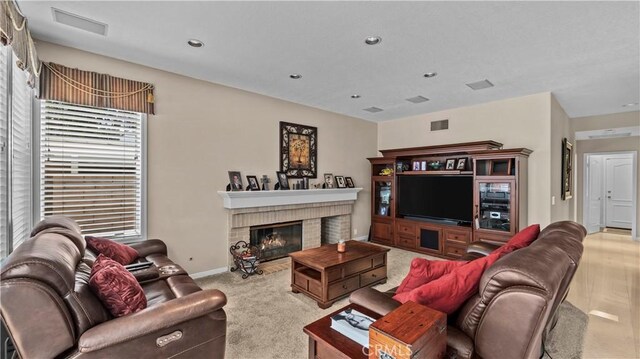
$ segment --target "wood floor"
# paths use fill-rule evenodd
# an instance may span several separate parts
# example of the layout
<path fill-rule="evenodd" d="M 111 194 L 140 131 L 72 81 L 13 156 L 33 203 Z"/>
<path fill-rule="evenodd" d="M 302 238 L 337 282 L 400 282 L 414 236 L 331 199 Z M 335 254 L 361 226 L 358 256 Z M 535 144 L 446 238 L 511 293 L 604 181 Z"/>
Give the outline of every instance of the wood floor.
<path fill-rule="evenodd" d="M 585 340 L 584 358 L 640 358 L 640 243 L 631 239 L 630 235 L 625 235 L 618 231 L 611 231 L 607 233 L 598 233 L 587 236 L 584 241 L 585 249 L 578 269 L 572 283 L 568 298 L 570 302 L 589 315 L 589 323 Z"/>

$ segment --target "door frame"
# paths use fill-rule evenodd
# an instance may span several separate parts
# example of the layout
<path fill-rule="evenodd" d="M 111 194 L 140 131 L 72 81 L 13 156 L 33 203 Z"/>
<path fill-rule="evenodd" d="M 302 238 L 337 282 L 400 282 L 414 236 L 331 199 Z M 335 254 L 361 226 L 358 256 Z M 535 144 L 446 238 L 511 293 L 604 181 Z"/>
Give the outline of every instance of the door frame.
<path fill-rule="evenodd" d="M 591 179 L 591 161 L 592 157 L 601 156 L 599 153 L 584 153 L 583 180 L 583 195 L 582 199 L 583 203 L 583 214 L 582 223 L 587 229 L 587 233 L 592 233 L 589 229 L 589 221 L 591 217 L 591 201 L 590 197 Z M 603 211 L 604 201 L 602 197 L 604 194 L 603 192 L 600 200 L 599 227 L 597 232 L 600 232 L 601 229 L 605 224 L 603 220 Z M 604 178 L 601 181 L 601 191 L 604 192 Z M 604 175 L 604 167 L 601 167 L 602 175 Z"/>
<path fill-rule="evenodd" d="M 638 236 L 637 219 L 637 192 L 638 188 L 637 167 L 637 151 L 614 151 L 610 152 L 602 152 L 584 153 L 583 164 L 583 191 L 582 195 L 583 209 L 583 215 L 582 222 L 586 224 L 586 219 L 589 218 L 589 204 L 587 201 L 587 195 L 589 187 L 589 166 L 587 166 L 588 158 L 593 155 L 631 155 L 632 159 L 632 209 L 633 213 L 632 218 L 632 231 L 631 235 L 632 239 L 637 241 L 640 240 Z"/>

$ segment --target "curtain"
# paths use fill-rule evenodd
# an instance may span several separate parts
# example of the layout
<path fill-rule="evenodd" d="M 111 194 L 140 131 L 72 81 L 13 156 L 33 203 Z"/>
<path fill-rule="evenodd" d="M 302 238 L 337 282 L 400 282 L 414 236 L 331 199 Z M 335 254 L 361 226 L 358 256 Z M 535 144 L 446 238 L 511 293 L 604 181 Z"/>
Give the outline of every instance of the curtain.
<path fill-rule="evenodd" d="M 19 10 L 14 0 L 0 0 L 0 43 L 3 45 L 11 45 L 13 51 L 17 59 L 17 63 L 21 70 L 26 70 L 30 75 L 30 79 L 29 83 L 31 86 L 35 85 L 35 78 L 39 76 L 41 67 L 33 41 L 28 28 L 26 19 Z"/>
<path fill-rule="evenodd" d="M 66 102 L 81 105 L 124 110 L 150 114 L 154 114 L 153 85 L 146 83 L 115 77 L 110 75 L 70 68 L 50 62 L 43 63 L 42 72 L 40 76 L 40 99 Z"/>

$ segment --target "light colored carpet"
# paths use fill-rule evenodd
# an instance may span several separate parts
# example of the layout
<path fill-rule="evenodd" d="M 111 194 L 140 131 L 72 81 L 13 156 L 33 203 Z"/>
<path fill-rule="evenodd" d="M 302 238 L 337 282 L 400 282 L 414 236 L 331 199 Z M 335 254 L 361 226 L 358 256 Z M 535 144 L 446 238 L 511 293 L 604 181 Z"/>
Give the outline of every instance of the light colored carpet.
<path fill-rule="evenodd" d="M 308 337 L 302 330 L 304 326 L 348 304 L 348 298 L 344 298 L 325 310 L 319 308 L 315 301 L 301 293 L 295 294 L 290 291 L 290 270 L 282 270 L 267 275 L 253 276 L 243 280 L 240 274 L 229 272 L 199 279 L 196 282 L 204 289 L 220 289 L 227 295 L 228 303 L 224 308 L 228 316 L 226 357 L 230 359 L 302 359 L 308 357 Z M 577 315 L 573 311 L 569 311 L 569 316 L 562 314 L 555 332 L 562 332 L 557 343 L 551 340 L 546 346 L 553 359 L 566 358 L 579 358 L 582 351 L 582 335 L 577 342 L 574 333 L 581 329 L 583 334 L 586 324 L 576 324 L 572 318 Z M 435 258 L 420 254 L 392 248 L 388 255 L 388 282 L 375 288 L 383 291 L 398 286 L 408 271 L 411 260 L 416 257 Z"/>
<path fill-rule="evenodd" d="M 584 346 L 584 340 L 589 319 L 588 315 L 567 301 L 560 304 L 558 321 L 556 325 L 549 335 L 545 344 L 545 351 L 544 359 L 578 359 L 582 358 Z"/>

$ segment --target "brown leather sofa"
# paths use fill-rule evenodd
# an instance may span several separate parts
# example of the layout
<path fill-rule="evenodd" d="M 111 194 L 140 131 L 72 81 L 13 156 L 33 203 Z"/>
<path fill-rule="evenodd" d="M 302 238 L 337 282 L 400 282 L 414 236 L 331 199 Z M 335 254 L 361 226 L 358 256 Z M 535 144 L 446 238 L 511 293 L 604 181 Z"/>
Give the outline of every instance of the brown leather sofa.
<path fill-rule="evenodd" d="M 2 319 L 20 357 L 27 358 L 224 358 L 226 331 L 226 314 L 222 308 L 226 303 L 225 294 L 218 290 L 202 290 L 181 267 L 168 258 L 166 245 L 161 240 L 149 240 L 132 244 L 141 257 L 138 261 L 152 261 L 156 266 L 135 277 L 140 281 L 148 302 L 147 308 L 133 314 L 114 319 L 94 294 L 88 284 L 91 267 L 96 255 L 89 250 L 77 224 L 66 217 L 50 217 L 37 224 L 29 238 L 8 256 L 2 265 L 0 275 L 0 311 Z"/>
<path fill-rule="evenodd" d="M 505 255 L 486 270 L 480 281 L 479 292 L 472 297 L 455 313 L 448 318 L 447 339 L 447 354 L 449 358 L 473 358 L 495 359 L 541 358 L 544 339 L 555 324 L 558 307 L 566 296 L 572 279 L 577 269 L 583 250 L 582 241 L 586 235 L 585 228 L 575 222 L 563 221 L 554 223 L 545 228 L 530 246 Z M 382 315 L 386 314 L 402 304 L 391 298 L 395 292 L 395 288 L 385 294 L 370 288 L 364 288 L 351 294 L 350 302 L 364 306 Z M 485 255 L 497 247 L 488 244 L 472 245 L 468 252 L 469 258 Z"/>

